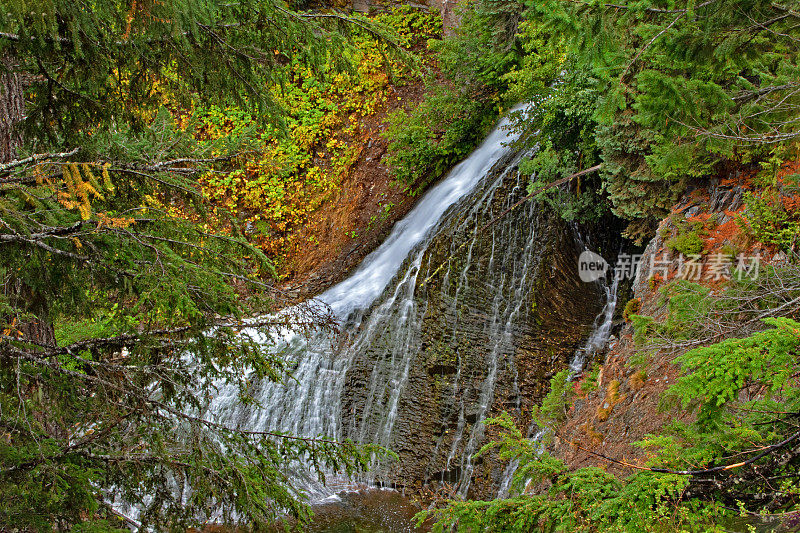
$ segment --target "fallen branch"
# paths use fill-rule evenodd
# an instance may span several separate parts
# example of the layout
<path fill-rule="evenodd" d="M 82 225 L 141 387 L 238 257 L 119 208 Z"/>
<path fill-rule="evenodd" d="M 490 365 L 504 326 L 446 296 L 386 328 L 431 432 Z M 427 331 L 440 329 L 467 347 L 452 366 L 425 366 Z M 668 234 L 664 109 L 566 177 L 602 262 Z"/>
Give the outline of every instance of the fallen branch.
<path fill-rule="evenodd" d="M 644 467 L 631 464 L 605 455 L 583 447 L 574 442 L 575 447 L 612 463 L 631 468 L 648 471 L 656 473 L 664 473 L 677 475 L 692 476 L 704 475 L 719 472 L 726 471 L 749 465 L 770 454 L 784 447 L 788 444 L 800 438 L 800 430 L 786 439 L 778 443 L 761 448 L 764 451 L 749 459 L 741 462 L 698 470 L 676 470 L 661 468 Z"/>
<path fill-rule="evenodd" d="M 88 349 L 96 349 L 102 347 L 123 347 L 133 342 L 141 342 L 146 339 L 151 338 L 173 344 L 178 341 L 175 337 L 191 330 L 193 326 L 184 326 L 168 329 L 160 329 L 134 334 L 125 334 L 103 338 L 96 338 L 78 341 L 66 346 L 52 346 L 29 339 L 20 339 L 0 334 L 0 341 L 17 342 L 33 347 L 40 348 L 33 355 L 38 358 L 42 359 L 64 354 L 79 353 Z M 267 318 L 248 321 L 231 322 L 227 321 L 214 322 L 205 326 L 217 329 L 226 328 L 237 330 L 244 329 L 287 326 L 287 320 Z M 295 322 L 291 324 L 304 327 L 311 327 L 318 325 L 317 321 L 309 319 L 304 321 Z M 24 352 L 25 358 L 30 358 L 32 354 Z M 1 354 L 5 357 L 10 354 Z"/>
<path fill-rule="evenodd" d="M 573 179 L 593 172 L 598 170 L 602 167 L 602 163 L 580 171 L 540 187 L 521 199 L 494 218 L 489 222 L 482 226 L 479 230 L 481 232 L 493 225 L 517 207 L 538 194 L 546 190 L 565 184 Z"/>
<path fill-rule="evenodd" d="M 14 168 L 31 163 L 35 163 L 47 159 L 63 159 L 74 155 L 79 151 L 79 147 L 68 152 L 56 153 L 48 153 L 36 154 L 26 158 L 9 162 L 0 166 L 0 172 L 6 172 Z"/>
<path fill-rule="evenodd" d="M 619 78 L 623 83 L 628 73 L 632 67 L 646 50 L 662 35 L 672 28 L 679 20 L 685 16 L 686 12 L 685 11 L 679 13 L 672 22 L 655 35 L 645 46 L 640 49 L 629 63 Z"/>

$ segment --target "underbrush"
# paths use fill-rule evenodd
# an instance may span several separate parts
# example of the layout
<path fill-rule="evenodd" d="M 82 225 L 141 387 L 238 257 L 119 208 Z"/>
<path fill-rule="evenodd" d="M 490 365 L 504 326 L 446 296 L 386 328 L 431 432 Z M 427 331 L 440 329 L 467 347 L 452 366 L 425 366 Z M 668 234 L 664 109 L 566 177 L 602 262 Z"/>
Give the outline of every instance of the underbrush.
<path fill-rule="evenodd" d="M 352 42 L 344 61 L 352 67 L 344 70 L 339 68 L 342 58 L 330 56 L 318 70 L 305 65 L 297 58 L 281 57 L 283 82 L 270 87 L 272 98 L 285 112 L 283 122 L 257 126 L 259 117 L 235 107 L 227 108 L 196 106 L 189 117 L 183 120 L 184 127 L 193 128 L 197 139 L 212 144 L 223 138 L 247 139 L 243 144 L 247 148 L 221 172 L 208 172 L 201 181 L 204 192 L 215 205 L 233 214 L 236 228 L 280 265 L 280 261 L 292 248 L 296 230 L 307 222 L 308 216 L 329 199 L 358 161 L 364 149 L 372 140 L 365 128 L 365 121 L 375 118 L 400 100 L 395 89 L 405 84 L 418 82 L 419 70 L 424 63 L 427 39 L 440 37 L 441 21 L 438 15 L 403 5 L 372 17 L 359 16 L 365 26 L 352 26 Z"/>

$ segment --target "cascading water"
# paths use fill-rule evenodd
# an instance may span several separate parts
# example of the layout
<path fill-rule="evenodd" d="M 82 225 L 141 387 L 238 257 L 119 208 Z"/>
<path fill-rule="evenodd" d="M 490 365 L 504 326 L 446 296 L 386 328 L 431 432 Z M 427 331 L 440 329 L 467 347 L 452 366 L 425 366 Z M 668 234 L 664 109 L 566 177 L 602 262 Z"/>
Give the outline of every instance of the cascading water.
<path fill-rule="evenodd" d="M 454 168 L 444 180 L 427 192 L 406 218 L 396 224 L 387 240 L 365 260 L 351 277 L 316 298 L 328 306 L 347 332 L 353 332 L 353 343 L 341 350 L 327 333 L 309 337 L 287 333 L 284 337 L 264 341 L 275 342 L 286 358 L 296 361 L 291 380 L 281 383 L 265 382 L 253 384 L 255 395 L 262 407 L 256 408 L 239 403 L 236 387 L 222 385 L 207 410 L 206 416 L 222 423 L 250 430 L 277 431 L 306 436 L 342 437 L 342 393 L 348 369 L 354 355 L 384 335 L 376 332 L 390 322 L 413 324 L 424 311 L 414 302 L 413 293 L 421 265 L 424 246 L 449 209 L 474 190 L 498 161 L 515 151 L 510 145 L 518 134 L 508 129 L 508 120 L 502 120 L 498 126 L 468 158 Z M 389 352 L 393 370 L 388 383 L 396 394 L 386 401 L 378 392 L 378 382 L 372 385 L 375 392 L 370 401 L 380 403 L 384 410 L 382 427 L 375 433 L 366 422 L 355 430 L 362 441 L 371 440 L 386 444 L 391 433 L 398 400 L 411 363 L 406 350 Z M 414 328 L 392 328 L 394 335 L 390 340 L 392 346 L 414 346 Z M 368 402 L 361 417 L 367 419 L 376 409 Z M 306 486 L 312 492 L 327 493 L 323 487 Z M 398 277 L 398 272 L 404 264 L 410 265 Z M 485 403 L 489 402 L 491 393 L 487 388 Z M 382 294 L 384 298 L 368 313 Z M 397 282 L 390 286 L 391 280 L 397 277 Z"/>
<path fill-rule="evenodd" d="M 610 285 L 605 278 L 599 278 L 598 283 L 602 286 L 605 297 L 605 302 L 601 311 L 597 316 L 591 333 L 583 346 L 576 351 L 569 365 L 570 372 L 568 380 L 576 379 L 583 371 L 586 363 L 607 347 L 610 338 L 617 302 L 619 278 L 614 274 Z M 504 470 L 499 485 L 496 498 L 508 498 L 514 476 L 519 466 L 518 459 L 512 459 Z M 540 445 L 539 454 L 544 448 L 543 440 L 547 433 L 547 429 L 539 427 L 534 421 L 528 429 L 527 437 Z"/>
<path fill-rule="evenodd" d="M 513 189 L 499 205 L 506 206 L 524 186 L 511 161 L 499 176 L 485 184 L 440 230 L 435 238 L 415 252 L 394 291 L 371 312 L 355 345 L 353 376 L 348 389 L 365 390 L 368 394 L 351 402 L 350 411 L 357 414 L 351 422 L 349 435 L 362 442 L 372 442 L 391 448 L 398 443 L 396 427 L 399 403 L 418 401 L 408 384 L 412 373 L 425 366 L 431 351 L 440 350 L 446 359 L 452 354 L 451 370 L 455 372 L 451 394 L 450 414 L 457 413 L 457 425 L 443 470 L 456 469 L 458 480 L 457 491 L 466 496 L 473 470 L 472 457 L 482 442 L 484 427 L 482 423 L 493 403 L 500 366 L 514 367 L 513 331 L 526 311 L 524 307 L 538 269 L 536 225 L 504 221 L 487 229 L 482 237 L 483 246 L 478 255 L 478 233 L 497 205 L 493 200 L 503 184 L 511 180 Z M 480 343 L 483 359 L 479 365 L 484 371 L 471 391 L 460 378 L 464 371 L 462 358 L 458 352 L 464 348 L 462 334 L 468 331 Z M 460 297 L 477 289 L 485 303 L 483 316 L 477 322 Z M 449 242 L 448 263 L 438 277 L 427 278 L 438 269 L 440 259 L 432 248 L 444 240 Z M 363 382 L 364 373 L 357 370 L 359 362 L 364 369 L 371 367 L 367 382 Z M 523 208 L 531 218 L 536 206 L 530 204 Z M 429 404 L 426 415 L 437 417 L 434 407 Z M 484 282 L 480 287 L 470 287 L 476 277 Z M 458 253 L 464 240 L 469 244 L 462 255 Z M 384 473 L 376 464 L 372 475 Z M 425 405 L 416 411 L 423 416 Z"/>
<path fill-rule="evenodd" d="M 581 284 L 576 268 L 581 246 L 564 222 L 546 208 L 529 201 L 502 219 L 494 218 L 524 196 L 527 179 L 516 171 L 520 155 L 511 144 L 517 137 L 504 119 L 473 154 L 430 190 L 376 251 L 369 255 L 351 277 L 322 294 L 317 300 L 330 308 L 342 327 L 346 343 L 325 333 L 302 335 L 288 333 L 268 340 L 294 365 L 291 378 L 284 383 L 257 382 L 250 385 L 260 407 L 240 404 L 236 387 L 222 385 L 204 415 L 226 425 L 249 430 L 283 432 L 309 437 L 323 436 L 378 444 L 400 453 L 401 461 L 373 464 L 367 482 L 396 484 L 436 482 L 465 497 L 478 479 L 484 492 L 502 476 L 472 457 L 486 440 L 483 420 L 492 412 L 508 408 L 520 414 L 523 401 L 536 401 L 546 392 L 547 374 L 566 365 L 601 303 L 596 284 Z M 323 486 L 310 479 L 303 465 L 294 465 L 294 479 L 316 501 L 343 488 L 340 482 Z"/>
<path fill-rule="evenodd" d="M 619 280 L 617 276 L 614 276 L 610 285 L 603 279 L 601 279 L 602 286 L 605 294 L 605 303 L 601 313 L 597 316 L 593 330 L 583 347 L 576 352 L 570 364 L 571 377 L 575 377 L 581 373 L 586 363 L 594 355 L 604 349 L 608 343 L 610 337 L 613 324 L 613 317 L 616 309 L 617 301 L 618 286 Z"/>

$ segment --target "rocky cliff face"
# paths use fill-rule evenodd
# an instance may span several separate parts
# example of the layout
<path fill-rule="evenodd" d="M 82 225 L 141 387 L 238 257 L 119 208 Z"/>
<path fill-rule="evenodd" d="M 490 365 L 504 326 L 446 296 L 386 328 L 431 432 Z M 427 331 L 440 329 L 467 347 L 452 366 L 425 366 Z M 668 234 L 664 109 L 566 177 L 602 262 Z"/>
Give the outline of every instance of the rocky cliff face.
<path fill-rule="evenodd" d="M 731 173 L 725 178 L 695 188 L 682 196 L 668 217 L 661 221 L 657 233 L 642 253 L 627 305 L 622 301 L 616 340 L 611 341 L 606 356 L 596 362 L 596 383 L 590 387 L 582 387 L 580 382 L 575 384 L 576 399 L 565 423 L 554 440 L 553 451 L 574 467 L 601 465 L 619 473 L 621 467 L 597 457 L 593 452 L 635 464 L 641 464 L 647 459 L 647 451 L 632 445 L 647 435 L 656 433 L 667 423 L 689 417 L 686 413 L 660 407 L 661 394 L 679 377 L 679 367 L 673 362 L 679 353 L 674 351 L 646 352 L 633 341 L 633 326 L 621 315 L 638 314 L 661 318 L 667 313 L 667 301 L 661 289 L 674 280 L 683 279 L 708 287 L 713 291 L 721 290 L 735 268 L 762 268 L 781 262 L 786 257 L 773 246 L 759 242 L 747 229 L 745 196 L 751 189 L 755 171 L 739 171 Z M 590 379 L 587 372 L 582 381 Z"/>
<path fill-rule="evenodd" d="M 481 421 L 505 410 L 514 413 L 522 425 L 530 424 L 524 413 L 545 395 L 549 376 L 563 368 L 586 337 L 603 302 L 599 284 L 581 282 L 577 271 L 578 257 L 583 248 L 574 229 L 544 207 L 529 202 L 487 227 L 487 223 L 524 194 L 524 179 L 517 178 L 514 166 L 488 181 L 483 191 L 459 209 L 424 252 L 413 255 L 393 297 L 405 298 L 404 303 L 382 309 L 380 302 L 371 311 L 369 342 L 358 350 L 346 379 L 342 418 L 352 439 L 381 443 L 399 453 L 400 460 L 377 467 L 375 481 L 414 489 L 461 493 L 475 497 L 492 497 L 496 492 L 503 466 L 490 457 L 474 463 L 470 458 L 489 438 Z"/>
<path fill-rule="evenodd" d="M 512 412 L 521 427 L 529 427 L 529 408 L 540 403 L 551 376 L 563 368 L 586 338 L 603 301 L 601 286 L 581 282 L 576 268 L 583 244 L 574 229 L 543 206 L 528 202 L 507 216 L 494 219 L 524 194 L 525 179 L 517 177 L 515 166 L 501 164 L 479 192 L 457 206 L 430 243 L 411 253 L 388 294 L 354 322 L 360 324 L 352 361 L 345 374 L 340 415 L 344 437 L 380 444 L 397 452 L 400 460 L 377 465 L 370 481 L 407 488 L 416 493 L 436 492 L 488 499 L 496 494 L 505 466 L 490 455 L 473 462 L 472 455 L 494 436 L 482 421 L 503 411 Z M 631 444 L 676 418 L 676 413 L 658 410 L 660 395 L 679 375 L 671 354 L 655 353 L 642 363 L 632 364 L 641 354 L 632 339 L 632 327 L 623 321 L 623 311 L 662 317 L 666 308 L 659 289 L 675 278 L 697 276 L 699 281 L 717 287 L 718 258 L 737 254 L 759 255 L 765 263 L 774 259 L 775 251 L 741 232 L 740 224 L 749 177 L 740 173 L 688 192 L 680 199 L 641 255 L 638 274 L 622 285 L 615 338 L 597 364 L 596 382 L 591 388 L 575 382 L 576 400 L 552 447 L 574 467 L 605 463 L 590 452 L 635 462 L 645 460 L 645 452 Z M 614 228 L 600 227 L 594 229 L 592 249 L 617 250 Z"/>

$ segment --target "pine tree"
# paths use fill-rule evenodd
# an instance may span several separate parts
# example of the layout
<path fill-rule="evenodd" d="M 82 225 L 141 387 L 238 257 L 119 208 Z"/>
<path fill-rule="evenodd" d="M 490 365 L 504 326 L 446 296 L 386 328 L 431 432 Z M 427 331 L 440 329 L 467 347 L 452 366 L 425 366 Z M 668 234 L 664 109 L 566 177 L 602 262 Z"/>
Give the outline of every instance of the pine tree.
<path fill-rule="evenodd" d="M 651 235 L 655 225 L 690 180 L 708 178 L 732 162 L 741 164 L 763 159 L 790 146 L 800 135 L 800 32 L 798 3 L 760 0 L 662 1 L 592 2 L 549 0 L 530 3 L 526 16 L 530 23 L 563 38 L 564 82 L 553 86 L 552 93 L 563 94 L 562 101 L 589 88 L 597 95 L 590 119 L 583 121 L 603 167 L 601 177 L 615 213 L 632 221 L 629 233 L 637 237 Z M 592 156 L 584 141 L 560 148 Z M 581 115 L 566 105 L 567 116 Z M 558 98 L 551 98 L 544 106 L 558 105 Z"/>
<path fill-rule="evenodd" d="M 345 46 L 339 24 L 350 20 L 341 14 L 296 12 L 280 1 L 225 2 L 220 0 L 140 0 L 86 3 L 63 0 L 8 0 L 0 5 L 0 271 L 3 292 L 0 296 L 0 529 L 66 530 L 86 520 L 101 528 L 121 526 L 107 502 L 117 499 L 139 506 L 141 526 L 181 530 L 214 514 L 217 520 L 262 526 L 284 511 L 302 518 L 308 513 L 282 468 L 291 461 L 312 458 L 313 464 L 351 472 L 364 466 L 372 450 L 318 438 L 304 438 L 224 427 L 200 416 L 219 382 L 240 384 L 242 401 L 255 401 L 247 395 L 248 380 L 284 379 L 285 362 L 262 345 L 263 334 L 278 327 L 323 327 L 328 315 L 312 307 L 266 319 L 273 308 L 278 294 L 270 285 L 272 266 L 263 254 L 240 237 L 222 211 L 209 204 L 195 185 L 202 172 L 227 173 L 248 137 L 206 142 L 193 136 L 192 103 L 224 105 L 234 103 L 260 113 L 264 120 L 277 121 L 281 117 L 266 88 L 280 81 L 281 67 L 293 54 L 312 65 Z"/>

